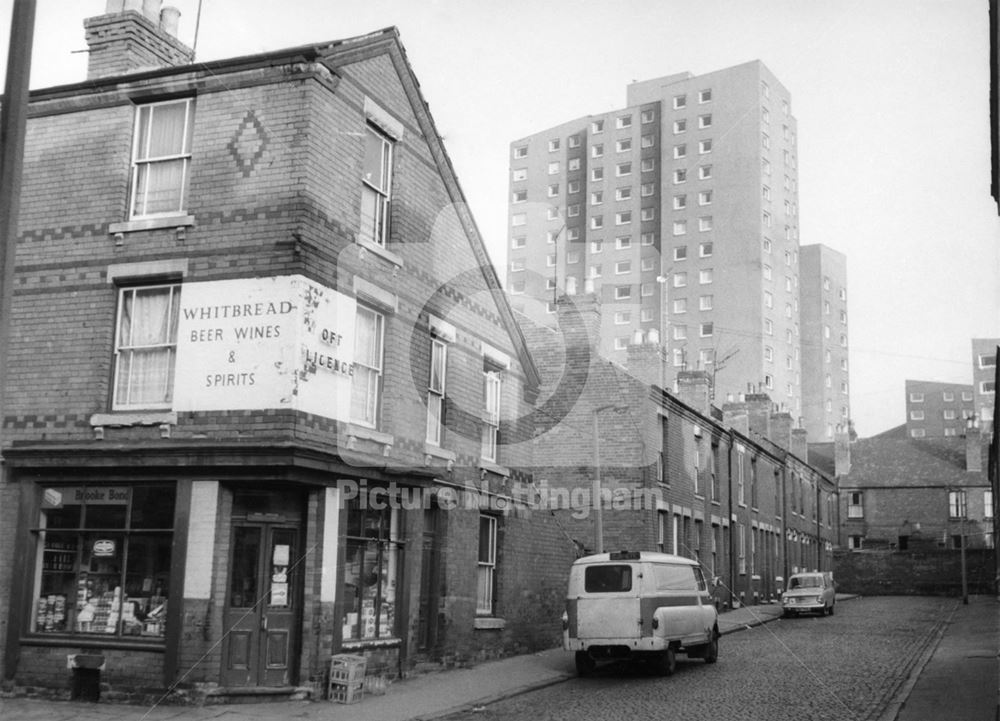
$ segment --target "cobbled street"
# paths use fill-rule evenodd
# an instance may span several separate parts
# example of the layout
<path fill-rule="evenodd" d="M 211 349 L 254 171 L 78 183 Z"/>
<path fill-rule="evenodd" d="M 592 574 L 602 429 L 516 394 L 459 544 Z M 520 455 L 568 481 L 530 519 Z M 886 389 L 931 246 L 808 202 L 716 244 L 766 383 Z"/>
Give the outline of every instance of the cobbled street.
<path fill-rule="evenodd" d="M 589 678 L 579 678 L 472 711 L 449 716 L 447 721 L 512 721 L 600 719 L 604 721 L 669 717 L 672 721 L 716 719 L 731 721 L 803 721 L 866 721 L 877 719 L 898 691 L 933 640 L 955 602 L 952 598 L 879 597 L 838 603 L 835 616 L 784 619 L 722 637 L 719 662 L 712 666 L 679 654 L 676 674 L 658 678 L 639 666 L 608 665 Z"/>

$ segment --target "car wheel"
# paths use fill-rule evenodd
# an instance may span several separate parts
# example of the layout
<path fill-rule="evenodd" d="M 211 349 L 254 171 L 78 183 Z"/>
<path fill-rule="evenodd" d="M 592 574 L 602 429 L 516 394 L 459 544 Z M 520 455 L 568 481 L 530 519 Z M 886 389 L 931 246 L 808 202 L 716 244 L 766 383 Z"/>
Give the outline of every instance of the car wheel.
<path fill-rule="evenodd" d="M 581 676 L 588 676 L 595 670 L 596 662 L 587 651 L 577 651 L 575 654 L 575 664 L 577 672 Z"/>
<path fill-rule="evenodd" d="M 704 654 L 704 659 L 707 664 L 712 664 L 717 663 L 719 651 L 719 645 L 718 634 L 713 633 L 713 638 L 706 646 Z"/>
<path fill-rule="evenodd" d="M 672 647 L 668 647 L 665 651 L 656 658 L 656 672 L 661 676 L 668 676 L 673 674 L 676 668 L 676 650 Z"/>
<path fill-rule="evenodd" d="M 829 609 L 829 614 L 830 616 L 834 615 L 835 608 L 835 604 L 832 604 Z"/>
<path fill-rule="evenodd" d="M 789 611 L 787 610 L 783 610 L 782 613 L 782 618 L 786 619 L 791 618 L 793 614 Z"/>

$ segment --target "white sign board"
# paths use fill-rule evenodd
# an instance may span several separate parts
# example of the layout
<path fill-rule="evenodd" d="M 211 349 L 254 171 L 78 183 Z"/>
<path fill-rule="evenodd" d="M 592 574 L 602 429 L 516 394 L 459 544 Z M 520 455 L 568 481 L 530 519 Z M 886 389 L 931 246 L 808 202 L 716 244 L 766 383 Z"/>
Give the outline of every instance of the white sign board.
<path fill-rule="evenodd" d="M 300 275 L 191 283 L 183 285 L 178 332 L 173 406 L 176 411 L 279 409 L 298 409 L 336 419 L 348 420 L 356 306 L 355 299 L 309 281 Z"/>

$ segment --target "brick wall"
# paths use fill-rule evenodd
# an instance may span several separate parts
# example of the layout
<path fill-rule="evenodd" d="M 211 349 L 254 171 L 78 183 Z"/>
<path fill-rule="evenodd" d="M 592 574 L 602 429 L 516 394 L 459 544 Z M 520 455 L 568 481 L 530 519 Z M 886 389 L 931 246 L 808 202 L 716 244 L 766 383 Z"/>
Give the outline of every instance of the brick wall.
<path fill-rule="evenodd" d="M 839 592 L 872 595 L 937 595 L 960 596 L 962 591 L 961 574 L 961 552 L 952 550 L 892 551 L 888 550 L 863 551 L 835 551 L 834 556 L 834 574 Z M 966 553 L 966 576 L 968 593 L 993 595 L 996 591 L 994 578 L 996 553 L 995 549 L 969 549 Z"/>

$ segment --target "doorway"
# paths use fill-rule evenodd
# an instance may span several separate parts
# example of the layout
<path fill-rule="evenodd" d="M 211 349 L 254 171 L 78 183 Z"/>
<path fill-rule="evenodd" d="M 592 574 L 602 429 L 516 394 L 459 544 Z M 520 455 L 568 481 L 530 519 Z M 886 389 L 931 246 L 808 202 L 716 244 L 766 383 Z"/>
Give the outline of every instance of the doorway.
<path fill-rule="evenodd" d="M 225 600 L 224 617 L 226 634 L 223 652 L 222 684 L 227 687 L 284 687 L 297 682 L 297 667 L 301 578 L 299 559 L 300 549 L 300 530 L 298 525 L 276 522 L 234 520 L 230 553 L 230 571 Z"/>

